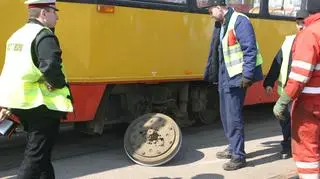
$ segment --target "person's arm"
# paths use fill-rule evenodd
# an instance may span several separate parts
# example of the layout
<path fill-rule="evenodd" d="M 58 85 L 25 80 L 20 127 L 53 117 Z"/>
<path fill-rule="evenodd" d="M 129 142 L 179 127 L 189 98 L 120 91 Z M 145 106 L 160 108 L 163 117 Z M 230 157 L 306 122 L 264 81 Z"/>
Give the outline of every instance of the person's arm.
<path fill-rule="evenodd" d="M 319 43 L 313 33 L 306 30 L 300 33 L 296 38 L 292 50 L 292 61 L 291 68 L 287 84 L 286 83 L 285 91 L 286 95 L 293 100 L 297 98 L 300 94 L 312 76 L 312 74 L 318 62 L 320 51 Z"/>
<path fill-rule="evenodd" d="M 243 53 L 243 71 L 242 73 L 245 78 L 249 79 L 253 79 L 254 73 L 256 66 L 256 61 L 258 50 L 257 51 L 256 39 L 253 27 L 250 21 L 245 17 L 241 15 L 237 18 L 235 27 L 236 37 L 241 47 L 241 49 Z"/>
<path fill-rule="evenodd" d="M 219 45 L 219 35 L 221 27 L 221 25 L 219 22 L 215 22 L 214 29 L 213 34 L 212 32 L 212 37 L 210 45 L 209 53 L 206 66 L 205 69 L 204 76 L 204 80 L 207 81 L 211 81 L 212 75 L 214 75 L 215 71 L 213 70 L 214 66 L 214 65 L 218 65 L 218 62 L 214 61 L 216 56 L 218 55 L 213 53 L 216 53 L 214 49 L 219 48 L 215 46 Z"/>
<path fill-rule="evenodd" d="M 320 57 L 319 55 L 320 51 L 320 45 L 317 39 L 313 33 L 306 29 L 298 34 L 294 42 L 292 49 L 292 61 L 291 68 L 289 76 L 288 81 L 283 92 L 273 108 L 273 112 L 277 119 L 283 120 L 286 118 L 284 112 L 289 104 L 291 102 L 297 98 L 301 94 L 304 89 L 306 85 L 310 80 Z"/>
<path fill-rule="evenodd" d="M 282 50 L 280 49 L 274 58 L 273 62 L 269 71 L 263 83 L 264 88 L 268 87 L 266 86 L 274 87 L 274 84 L 277 79 L 278 79 L 280 72 L 282 61 L 283 59 Z"/>
<path fill-rule="evenodd" d="M 61 56 L 62 52 L 60 48 L 58 39 L 57 38 L 51 31 L 47 30 L 42 30 L 36 38 L 35 45 L 35 53 L 37 57 L 38 61 L 36 62 L 40 71 L 42 72 L 47 83 L 49 83 L 52 88 L 63 88 L 66 84 L 65 77 L 62 71 L 62 61 Z"/>

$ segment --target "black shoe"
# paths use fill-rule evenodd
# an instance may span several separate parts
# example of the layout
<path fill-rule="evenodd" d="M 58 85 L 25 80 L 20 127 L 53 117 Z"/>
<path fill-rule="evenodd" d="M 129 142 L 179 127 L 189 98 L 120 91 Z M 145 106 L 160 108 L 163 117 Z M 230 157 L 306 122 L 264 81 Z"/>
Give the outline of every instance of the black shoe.
<path fill-rule="evenodd" d="M 231 159 L 232 155 L 230 151 L 227 149 L 223 150 L 225 151 L 221 151 L 216 153 L 216 157 L 219 159 Z"/>
<path fill-rule="evenodd" d="M 291 150 L 282 150 L 280 153 L 280 159 L 287 159 L 292 157 L 292 155 Z"/>
<path fill-rule="evenodd" d="M 246 164 L 246 159 L 243 159 L 231 158 L 231 160 L 223 165 L 223 169 L 227 171 L 231 171 L 239 169 L 245 167 L 247 163 Z"/>

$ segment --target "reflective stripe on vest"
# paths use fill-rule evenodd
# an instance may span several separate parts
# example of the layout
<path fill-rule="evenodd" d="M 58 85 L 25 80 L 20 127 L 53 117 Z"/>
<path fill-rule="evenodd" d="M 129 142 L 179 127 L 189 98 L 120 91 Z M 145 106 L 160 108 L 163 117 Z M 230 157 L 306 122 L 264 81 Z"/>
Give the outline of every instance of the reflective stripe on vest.
<path fill-rule="evenodd" d="M 0 78 L 0 106 L 11 108 L 24 109 L 29 109 L 37 107 L 41 105 L 46 105 L 49 109 L 58 111 L 71 112 L 74 110 L 71 102 L 67 97 L 71 94 L 67 86 L 61 89 L 56 89 L 50 92 L 45 85 L 41 71 L 34 65 L 31 52 L 32 43 L 41 30 L 49 30 L 49 29 L 37 24 L 32 24 L 28 23 L 21 28 L 12 35 L 7 42 L 6 54 L 4 66 Z"/>
<path fill-rule="evenodd" d="M 249 18 L 245 15 L 237 12 L 234 12 L 231 17 L 228 26 L 226 33 L 223 39 L 222 38 L 222 43 L 224 59 L 229 76 L 232 77 L 243 72 L 243 53 L 240 46 L 239 42 L 235 39 L 236 43 L 233 45 L 229 45 L 228 38 L 229 40 L 229 32 L 232 31 L 236 37 L 235 29 L 235 25 L 237 17 L 240 15 Z M 256 66 L 260 65 L 264 62 L 263 61 L 259 48 L 258 43 L 257 46 L 257 53 L 258 51 L 256 58 Z"/>
<path fill-rule="evenodd" d="M 280 72 L 278 79 L 278 86 L 277 91 L 279 95 L 281 95 L 284 89 L 285 85 L 287 81 L 290 56 L 291 49 L 296 35 L 289 35 L 291 36 L 286 36 L 285 40 L 281 48 L 282 52 L 282 60 Z"/>

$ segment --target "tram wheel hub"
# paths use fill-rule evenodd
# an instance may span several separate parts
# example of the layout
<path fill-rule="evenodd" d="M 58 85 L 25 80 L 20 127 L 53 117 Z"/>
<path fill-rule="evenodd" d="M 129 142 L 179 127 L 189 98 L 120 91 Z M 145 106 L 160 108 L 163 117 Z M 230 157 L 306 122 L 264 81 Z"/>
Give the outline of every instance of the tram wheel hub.
<path fill-rule="evenodd" d="M 182 141 L 182 137 L 181 132 L 177 124 L 170 117 L 160 113 L 150 113 L 139 117 L 130 124 L 125 134 L 124 142 L 124 146 L 126 153 L 130 159 L 139 164 L 149 166 L 155 166 L 163 164 L 167 162 L 173 158 L 179 150 L 181 146 Z"/>

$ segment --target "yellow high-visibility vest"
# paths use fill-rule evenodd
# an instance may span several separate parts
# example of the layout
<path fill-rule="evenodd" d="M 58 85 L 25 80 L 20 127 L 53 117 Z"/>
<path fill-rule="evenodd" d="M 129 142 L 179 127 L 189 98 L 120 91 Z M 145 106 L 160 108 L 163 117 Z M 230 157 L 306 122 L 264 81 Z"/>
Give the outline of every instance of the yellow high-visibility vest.
<path fill-rule="evenodd" d="M 72 101 L 67 97 L 70 96 L 70 92 L 67 86 L 66 86 L 61 89 L 56 89 L 52 91 L 48 90 L 45 84 L 43 75 L 39 69 L 34 65 L 31 52 L 32 43 L 41 30 L 51 30 L 47 28 L 37 24 L 28 23 L 15 32 L 8 40 L 6 46 L 6 53 L 4 66 L 0 78 L 0 106 L 9 108 L 24 109 L 31 109 L 43 105 L 52 110 L 67 112 L 73 112 Z"/>
<path fill-rule="evenodd" d="M 281 95 L 284 89 L 285 85 L 287 81 L 289 64 L 290 54 L 294 40 L 296 36 L 297 35 L 288 35 L 290 36 L 286 36 L 284 43 L 283 43 L 281 48 L 282 54 L 282 60 L 279 77 L 278 78 L 278 86 L 277 91 L 279 95 Z"/>
<path fill-rule="evenodd" d="M 231 17 L 228 25 L 226 33 L 223 39 L 222 40 L 223 54 L 225 63 L 228 73 L 230 77 L 236 76 L 238 74 L 242 73 L 243 69 L 243 61 L 244 61 L 243 57 L 243 53 L 241 49 L 241 47 L 238 41 L 236 39 L 236 43 L 233 45 L 228 45 L 229 33 L 231 29 L 236 36 L 235 30 L 235 26 L 236 20 L 239 16 L 243 16 L 247 18 L 249 18 L 247 16 L 241 13 L 235 12 L 234 12 Z M 257 47 L 256 66 L 262 65 L 263 61 L 259 48 L 257 43 Z"/>

